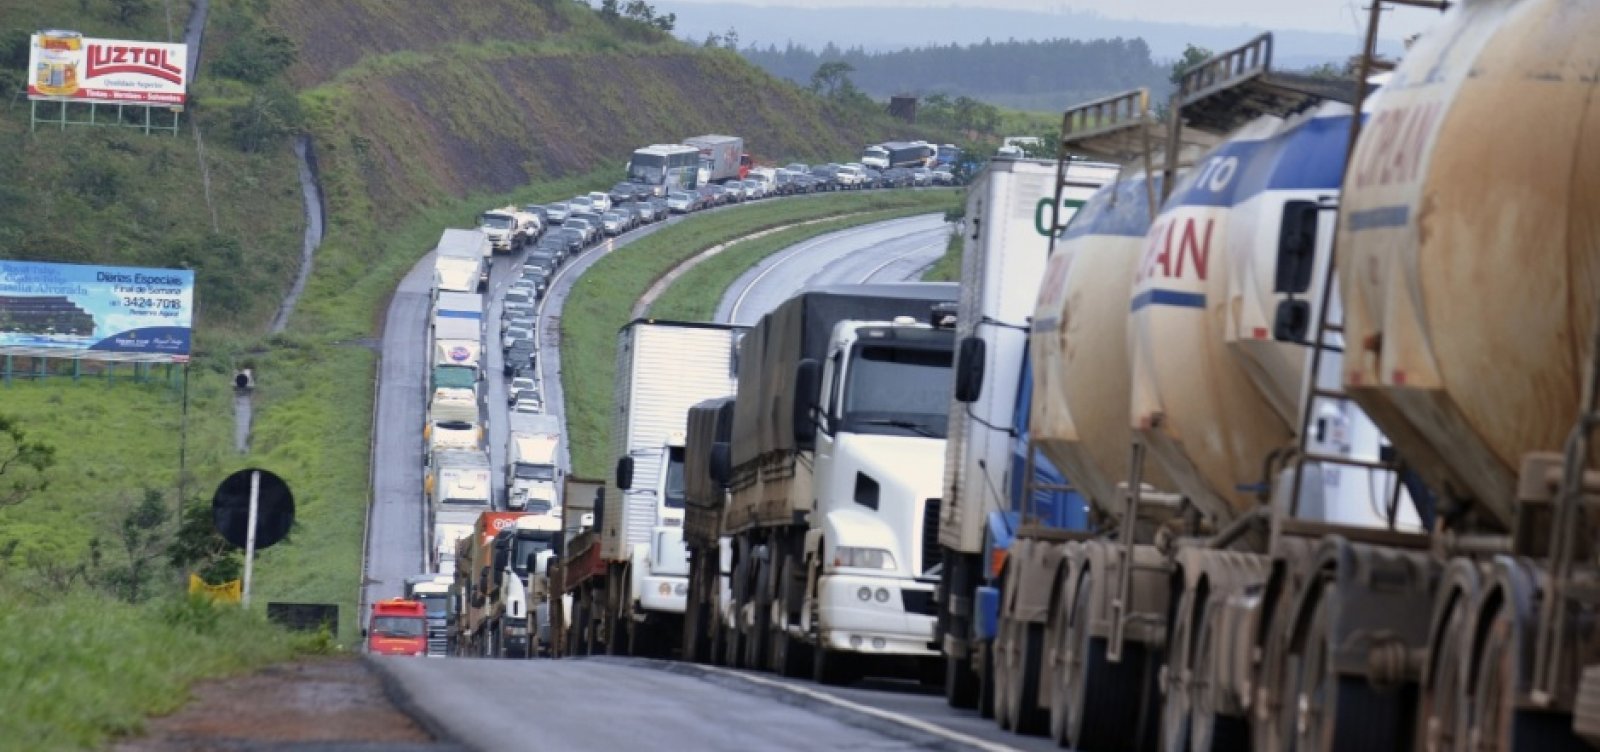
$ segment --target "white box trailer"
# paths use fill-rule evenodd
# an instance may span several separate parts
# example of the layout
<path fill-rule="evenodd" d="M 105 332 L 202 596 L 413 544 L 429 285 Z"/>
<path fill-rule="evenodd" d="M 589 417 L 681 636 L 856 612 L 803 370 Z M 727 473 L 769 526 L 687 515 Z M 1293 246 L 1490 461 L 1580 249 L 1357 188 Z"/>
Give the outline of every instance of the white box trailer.
<path fill-rule="evenodd" d="M 562 475 L 562 427 L 560 419 L 554 415 L 521 413 L 512 411 L 508 419 L 507 459 L 505 471 L 505 485 L 508 508 L 558 516 L 562 513 L 559 492 Z"/>
<path fill-rule="evenodd" d="M 444 291 L 465 292 L 481 292 L 487 290 L 490 270 L 489 263 L 492 251 L 488 238 L 481 230 L 445 229 L 436 247 L 434 283 L 434 295 Z"/>

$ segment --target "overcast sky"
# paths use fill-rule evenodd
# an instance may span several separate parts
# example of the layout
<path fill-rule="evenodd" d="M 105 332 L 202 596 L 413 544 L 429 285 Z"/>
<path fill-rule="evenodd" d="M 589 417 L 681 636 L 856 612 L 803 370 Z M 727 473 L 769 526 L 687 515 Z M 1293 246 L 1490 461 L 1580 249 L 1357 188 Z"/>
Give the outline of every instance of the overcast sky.
<path fill-rule="evenodd" d="M 733 2 L 752 5 L 820 8 L 837 7 L 949 7 L 999 8 L 1047 12 L 1059 10 L 1091 11 L 1112 18 L 1228 26 L 1246 24 L 1272 29 L 1296 29 L 1363 34 L 1365 24 L 1365 0 L 1161 0 L 1009 0 L 675 0 L 679 3 L 706 2 Z M 1387 12 L 1383 28 L 1383 37 L 1395 39 L 1426 30 L 1439 18 L 1438 12 L 1401 8 Z"/>

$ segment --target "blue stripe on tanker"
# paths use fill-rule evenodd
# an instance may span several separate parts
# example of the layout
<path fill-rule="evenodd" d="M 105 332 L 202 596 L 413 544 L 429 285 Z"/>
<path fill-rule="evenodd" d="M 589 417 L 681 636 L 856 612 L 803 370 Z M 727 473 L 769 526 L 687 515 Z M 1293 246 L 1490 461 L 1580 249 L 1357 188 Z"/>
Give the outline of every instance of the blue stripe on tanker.
<path fill-rule="evenodd" d="M 1157 289 L 1149 289 L 1137 294 L 1131 301 L 1131 311 L 1137 311 L 1150 305 L 1159 305 L 1175 307 L 1203 309 L 1206 304 L 1206 294 Z"/>

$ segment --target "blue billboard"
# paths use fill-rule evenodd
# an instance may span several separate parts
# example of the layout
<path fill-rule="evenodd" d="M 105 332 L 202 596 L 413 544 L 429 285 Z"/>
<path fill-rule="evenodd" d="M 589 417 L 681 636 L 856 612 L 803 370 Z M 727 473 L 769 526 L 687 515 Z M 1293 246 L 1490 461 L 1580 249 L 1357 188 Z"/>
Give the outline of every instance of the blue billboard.
<path fill-rule="evenodd" d="M 0 354 L 145 362 L 187 362 L 190 353 L 195 273 L 191 271 L 0 260 Z"/>

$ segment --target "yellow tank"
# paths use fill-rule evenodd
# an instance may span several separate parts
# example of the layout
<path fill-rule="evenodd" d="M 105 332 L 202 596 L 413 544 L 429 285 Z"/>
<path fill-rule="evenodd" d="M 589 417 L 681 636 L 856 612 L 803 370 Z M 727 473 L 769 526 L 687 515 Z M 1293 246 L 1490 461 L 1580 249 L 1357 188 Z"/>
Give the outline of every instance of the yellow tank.
<path fill-rule="evenodd" d="M 1298 423 L 1298 391 L 1309 350 L 1272 340 L 1271 317 L 1284 294 L 1273 286 L 1281 231 L 1289 202 L 1311 202 L 1337 193 L 1344 160 L 1350 113 L 1348 106 L 1328 103 L 1286 119 L 1266 115 L 1244 126 L 1199 162 L 1178 184 L 1147 234 L 1131 291 L 1129 335 L 1133 366 L 1132 420 L 1154 463 L 1168 472 L 1183 495 L 1219 524 L 1261 503 L 1266 462 L 1273 452 L 1293 446 Z M 1318 291 L 1311 285 L 1295 294 L 1300 298 L 1314 297 Z"/>
<path fill-rule="evenodd" d="M 1029 430 L 1037 445 L 1101 513 L 1114 517 L 1122 511 L 1117 486 L 1128 481 L 1132 436 L 1128 419 L 1130 370 L 1127 346 L 1128 295 L 1150 217 L 1144 177 L 1138 175 L 1100 189 L 1074 217 L 1049 263 L 1034 315 L 1030 339 L 1034 387 Z M 1171 490 L 1171 484 L 1156 467 L 1143 480 L 1158 490 Z"/>
<path fill-rule="evenodd" d="M 1600 289 L 1600 27 L 1600 4 L 1567 0 L 1479 0 L 1461 4 L 1408 53 L 1372 108 L 1346 178 L 1338 241 L 1348 344 L 1344 384 L 1418 471 L 1448 498 L 1471 500 L 1484 522 L 1502 528 L 1511 522 L 1514 474 L 1524 452 L 1559 449 L 1575 418 Z"/>

